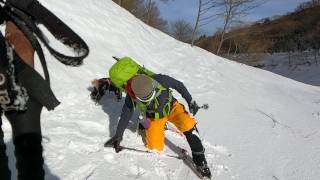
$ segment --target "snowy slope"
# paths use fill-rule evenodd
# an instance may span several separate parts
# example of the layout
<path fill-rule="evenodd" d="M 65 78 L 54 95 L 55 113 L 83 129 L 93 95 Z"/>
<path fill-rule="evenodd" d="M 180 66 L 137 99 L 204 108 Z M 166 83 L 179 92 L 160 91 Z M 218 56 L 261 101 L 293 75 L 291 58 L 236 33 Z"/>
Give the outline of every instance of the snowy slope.
<path fill-rule="evenodd" d="M 158 31 L 145 25 L 111 1 L 97 0 L 70 0 L 66 1 L 40 0 L 84 38 L 91 48 L 91 53 L 81 68 L 70 68 L 59 63 L 46 52 L 53 90 L 62 103 L 54 112 L 43 111 L 42 120 L 47 177 L 50 180 L 98 180 L 115 179 L 119 180 L 132 179 L 174 179 L 178 180 L 197 179 L 180 160 L 159 155 L 145 155 L 140 153 L 124 152 L 117 154 L 111 149 L 103 149 L 103 144 L 114 132 L 123 102 L 116 102 L 114 96 L 108 95 L 102 99 L 102 105 L 97 106 L 90 101 L 88 87 L 93 78 L 105 77 L 108 69 L 114 62 L 112 55 L 120 56 L 129 55 L 151 70 L 168 74 L 184 82 L 199 104 L 210 103 L 210 109 L 206 111 L 202 110 L 197 115 L 199 129 L 205 145 L 209 164 L 213 173 L 214 179 L 221 180 L 237 179 L 244 180 L 317 180 L 320 176 L 320 130 L 320 88 L 303 84 L 271 73 L 233 62 L 213 55 L 203 50 L 181 43 Z M 133 125 L 126 131 L 122 145 L 143 149 L 142 139 L 135 134 Z M 165 153 L 175 154 L 174 144 L 188 148 L 184 138 L 167 131 L 167 145 Z M 8 144 L 12 152 L 11 132 L 9 124 L 6 120 L 3 126 Z M 9 152 L 12 166 L 13 153 Z M 55 46 L 61 46 L 52 40 Z M 181 102 L 186 102 L 180 97 Z"/>

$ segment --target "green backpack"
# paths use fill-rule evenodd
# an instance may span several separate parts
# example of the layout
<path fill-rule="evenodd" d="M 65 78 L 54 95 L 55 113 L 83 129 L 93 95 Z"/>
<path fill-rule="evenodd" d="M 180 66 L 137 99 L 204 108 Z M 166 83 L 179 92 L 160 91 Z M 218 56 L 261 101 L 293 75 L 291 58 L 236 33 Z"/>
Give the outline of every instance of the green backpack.
<path fill-rule="evenodd" d="M 127 57 L 122 57 L 124 58 L 120 58 L 109 70 L 109 77 L 110 77 L 113 84 L 118 88 L 122 90 L 123 90 L 124 86 L 125 84 L 126 86 L 127 81 L 137 74 L 144 74 L 150 76 L 154 75 L 155 73 L 152 72 L 141 66 L 132 59 L 133 58 Z"/>

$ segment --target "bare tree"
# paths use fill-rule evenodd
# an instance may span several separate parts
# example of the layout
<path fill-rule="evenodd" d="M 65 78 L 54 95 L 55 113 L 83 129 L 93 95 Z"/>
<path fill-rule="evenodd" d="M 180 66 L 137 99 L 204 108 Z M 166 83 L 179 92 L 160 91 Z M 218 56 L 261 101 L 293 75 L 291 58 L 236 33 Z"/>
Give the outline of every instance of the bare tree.
<path fill-rule="evenodd" d="M 147 0 L 147 13 L 146 24 L 148 24 L 149 26 L 150 22 L 152 9 L 152 0 Z"/>
<path fill-rule="evenodd" d="M 118 0 L 118 3 L 121 7 L 122 5 L 122 0 Z"/>
<path fill-rule="evenodd" d="M 159 9 L 156 4 L 155 1 L 151 0 L 147 0 L 142 4 L 144 4 L 141 12 L 142 12 L 141 16 L 139 17 L 137 17 L 147 24 L 164 32 L 167 32 L 168 28 L 167 25 L 167 21 L 162 18 L 160 13 Z"/>
<path fill-rule="evenodd" d="M 183 42 L 190 43 L 190 42 L 192 38 L 193 29 L 191 25 L 185 20 L 181 19 L 176 21 L 171 25 L 172 27 L 171 33 L 174 38 Z"/>
<path fill-rule="evenodd" d="M 140 12 L 144 10 L 143 4 L 144 0 L 114 0 L 112 1 L 116 3 L 120 6 L 127 10 L 134 15 L 139 18 L 140 17 L 142 13 Z"/>
<path fill-rule="evenodd" d="M 196 33 L 200 27 L 204 26 L 212 22 L 217 16 L 217 14 L 211 12 L 214 8 L 218 6 L 218 4 L 216 0 L 198 0 L 199 2 L 198 6 L 198 10 L 195 24 L 193 30 L 192 36 L 192 40 L 191 44 L 192 46 L 194 45 L 194 41 L 196 37 Z"/>
<path fill-rule="evenodd" d="M 130 12 L 139 19 L 146 23 L 147 24 L 162 31 L 167 32 L 167 21 L 161 18 L 159 9 L 158 8 L 154 0 L 112 0 L 117 3 Z M 161 0 L 167 2 L 170 0 Z"/>
<path fill-rule="evenodd" d="M 253 9 L 257 7 L 266 1 L 267 0 L 217 0 L 219 4 L 223 9 L 221 14 L 219 14 L 223 17 L 224 21 L 224 22 L 221 34 L 220 35 L 220 39 L 218 47 L 216 54 L 219 55 L 221 49 L 223 44 L 226 39 L 225 34 L 226 36 L 226 33 L 234 22 L 247 15 L 248 12 Z"/>
<path fill-rule="evenodd" d="M 146 15 L 147 17 L 145 23 L 146 21 L 146 24 L 150 25 L 150 23 L 152 16 L 151 18 L 153 11 L 153 10 L 156 5 L 154 4 L 156 3 L 152 1 L 154 0 L 145 0 L 147 1 L 146 4 L 147 4 L 146 7 L 146 11 L 147 15 Z M 162 2 L 167 3 L 170 1 L 175 1 L 173 0 L 161 0 Z"/>
<path fill-rule="evenodd" d="M 192 38 L 191 46 L 195 45 L 194 44 L 194 40 L 195 38 L 194 35 L 195 37 L 195 32 L 198 28 L 200 16 L 202 4 L 202 0 L 199 0 L 199 3 L 197 16 L 194 28 L 193 27 Z"/>
<path fill-rule="evenodd" d="M 304 2 L 299 5 L 296 9 L 296 11 L 300 11 L 305 9 L 313 7 L 318 6 L 320 5 L 320 0 L 309 0 L 311 1 Z"/>

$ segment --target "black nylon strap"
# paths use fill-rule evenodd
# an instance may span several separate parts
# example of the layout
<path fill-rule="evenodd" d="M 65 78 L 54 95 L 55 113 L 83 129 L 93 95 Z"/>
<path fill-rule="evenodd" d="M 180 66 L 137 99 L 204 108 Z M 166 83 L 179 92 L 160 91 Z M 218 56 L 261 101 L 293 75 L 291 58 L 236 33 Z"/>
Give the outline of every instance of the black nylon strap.
<path fill-rule="evenodd" d="M 79 36 L 57 17 L 46 8 L 39 3 L 38 1 L 34 0 L 19 1 L 17 0 L 9 0 L 5 6 L 8 6 L 7 11 L 11 11 L 15 16 L 25 22 L 27 27 L 39 38 L 48 49 L 50 53 L 62 63 L 66 65 L 74 66 L 78 66 L 82 64 L 84 59 L 89 53 L 89 48 L 85 42 Z M 69 56 L 61 53 L 56 50 L 51 46 L 48 43 L 42 32 L 34 22 L 34 20 L 38 23 L 43 24 L 55 38 L 68 47 L 77 55 L 75 56 Z"/>
<path fill-rule="evenodd" d="M 32 24 L 30 21 L 29 17 L 25 16 L 23 20 L 22 20 L 14 15 L 11 11 L 8 11 L 7 13 L 10 18 L 14 23 L 23 33 L 28 39 L 32 45 L 36 52 L 40 60 L 41 66 L 42 64 L 44 75 L 46 80 L 50 85 L 50 79 L 49 74 L 46 63 L 44 54 L 41 46 L 38 40 L 34 35 L 32 31 L 30 31 L 30 30 L 26 24 Z"/>

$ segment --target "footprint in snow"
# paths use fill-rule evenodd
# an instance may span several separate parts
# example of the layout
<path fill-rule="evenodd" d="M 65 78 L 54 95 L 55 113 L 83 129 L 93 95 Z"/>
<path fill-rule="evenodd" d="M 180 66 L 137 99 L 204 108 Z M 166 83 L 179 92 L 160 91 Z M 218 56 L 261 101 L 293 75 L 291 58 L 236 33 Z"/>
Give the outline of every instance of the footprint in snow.
<path fill-rule="evenodd" d="M 207 142 L 204 142 L 204 146 L 208 148 L 208 149 L 212 149 L 215 153 L 218 153 L 225 156 L 231 157 L 232 155 L 227 148 L 221 145 L 213 145 Z"/>
<path fill-rule="evenodd" d="M 87 164 L 89 165 L 85 165 L 79 168 L 75 171 L 71 172 L 67 177 L 66 180 L 88 180 L 94 173 L 96 169 L 96 166 L 92 164 Z"/>
<path fill-rule="evenodd" d="M 108 163 L 113 164 L 117 164 L 118 162 L 119 161 L 115 160 L 115 158 L 113 154 L 106 154 L 104 157 L 104 161 L 105 159 Z"/>

